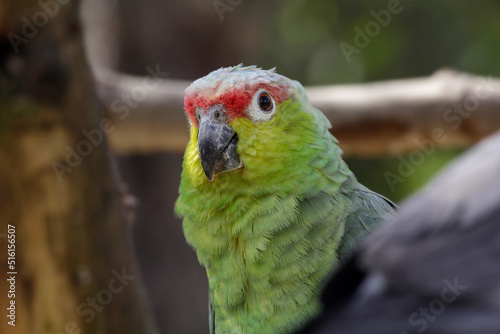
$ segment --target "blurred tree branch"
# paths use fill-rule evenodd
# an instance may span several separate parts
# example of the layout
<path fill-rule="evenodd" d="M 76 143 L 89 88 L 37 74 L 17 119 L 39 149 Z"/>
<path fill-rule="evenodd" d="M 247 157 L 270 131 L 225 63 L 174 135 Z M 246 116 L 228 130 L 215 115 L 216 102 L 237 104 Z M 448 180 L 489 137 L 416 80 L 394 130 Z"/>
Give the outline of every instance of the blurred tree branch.
<path fill-rule="evenodd" d="M 339 139 L 346 154 L 363 156 L 404 153 L 421 148 L 423 142 L 431 142 L 437 147 L 466 147 L 500 128 L 500 79 L 476 76 L 445 69 L 427 77 L 361 84 L 313 87 L 306 87 L 311 103 L 325 113 L 332 123 L 332 133 Z M 171 79 L 159 79 L 158 86 L 148 90 L 144 88 L 144 81 L 148 77 L 137 77 L 97 69 L 95 73 L 99 95 L 115 122 L 116 128 L 110 135 L 111 146 L 120 153 L 148 153 L 160 151 L 182 152 L 188 140 L 188 125 L 183 113 L 183 91 L 190 82 Z M 139 91 L 146 91 L 144 99 Z"/>

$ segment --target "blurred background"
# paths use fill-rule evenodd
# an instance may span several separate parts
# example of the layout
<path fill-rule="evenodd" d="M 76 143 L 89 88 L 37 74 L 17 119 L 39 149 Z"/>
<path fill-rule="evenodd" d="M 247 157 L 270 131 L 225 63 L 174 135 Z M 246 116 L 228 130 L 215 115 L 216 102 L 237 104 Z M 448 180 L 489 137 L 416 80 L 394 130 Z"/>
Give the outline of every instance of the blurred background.
<path fill-rule="evenodd" d="M 126 153 L 100 145 L 75 171 L 64 175 L 66 182 L 57 182 L 51 163 L 64 160 L 66 142 L 72 148 L 86 140 L 81 129 L 93 129 L 111 103 L 96 102 L 90 75 L 73 39 L 79 39 L 79 26 L 73 18 L 73 2 L 60 1 L 60 14 L 49 15 L 38 35 L 18 44 L 22 52 L 14 52 L 8 34 L 15 31 L 22 36 L 23 15 L 30 18 L 41 11 L 38 1 L 0 0 L 0 169 L 0 224 L 19 223 L 19 239 L 28 245 L 20 255 L 19 283 L 21 299 L 31 302 L 23 310 L 36 327 L 22 333 L 53 333 L 52 328 L 62 329 L 70 318 L 76 318 L 82 333 L 98 333 L 95 329 L 112 328 L 137 312 L 129 300 L 140 299 L 140 293 L 123 293 L 89 324 L 74 311 L 80 301 L 101 291 L 110 281 L 110 270 L 128 263 L 126 236 L 115 232 L 124 229 L 111 199 L 117 183 L 120 189 L 139 266 L 142 278 L 153 316 L 161 333 L 208 333 L 208 286 L 205 271 L 198 263 L 194 252 L 185 241 L 180 221 L 172 212 L 179 185 L 182 160 L 182 151 L 153 150 L 148 153 Z M 244 0 L 81 0 L 79 4 L 87 59 L 94 73 L 123 73 L 142 79 L 151 75 L 147 68 L 159 68 L 180 86 L 186 87 L 192 81 L 218 68 L 242 63 L 267 69 L 276 67 L 278 72 L 307 86 L 361 84 L 389 80 L 430 76 L 444 68 L 486 77 L 500 78 L 500 2 L 491 0 L 444 0 L 440 1 L 396 0 L 251 1 Z M 412 166 L 412 170 L 396 181 L 388 179 L 386 175 L 401 175 L 401 165 L 411 160 L 411 153 L 394 155 L 366 154 L 346 154 L 345 159 L 362 184 L 398 203 L 423 186 L 436 172 L 466 148 L 444 145 L 446 149 L 432 151 Z M 43 117 L 28 116 L 17 125 L 6 118 L 22 114 L 13 109 L 19 106 L 26 109 L 37 109 Z M 50 299 L 65 293 L 72 296 L 63 303 Z M 182 96 L 177 96 L 178 116 L 183 117 Z M 9 139 L 30 135 L 31 144 Z M 109 168 L 106 158 L 109 153 L 118 164 Z M 10 137 L 3 136 L 3 124 L 10 129 Z M 39 143 L 43 138 L 54 147 L 46 148 Z M 11 8 L 18 9 L 19 18 L 8 12 Z M 63 123 L 66 132 L 53 130 Z M 46 271 L 55 275 L 41 280 Z M 188 121 L 182 131 L 188 134 Z M 42 261 L 55 261 L 50 267 Z M 53 5 L 60 0 L 45 0 Z M 0 260 L 6 261 L 3 248 Z M 33 214 L 39 206 L 40 217 Z M 47 253 L 40 251 L 45 242 Z M 0 238 L 6 237 L 3 226 Z M 26 14 L 24 4 L 31 6 Z M 113 180 L 117 173 L 121 181 Z M 130 326 L 129 332 L 139 332 Z M 0 290 L 6 285 L 2 279 Z"/>
<path fill-rule="evenodd" d="M 232 1 L 86 0 L 83 5 L 87 50 L 92 65 L 139 76 L 147 75 L 145 67 L 158 64 L 169 73 L 169 79 L 194 80 L 217 68 L 241 63 L 266 68 L 276 67 L 279 73 L 299 81 L 304 85 L 347 84 L 426 76 L 444 67 L 492 77 L 500 76 L 500 3 L 486 0 L 466 1 L 339 1 Z M 138 202 L 133 232 L 134 240 L 145 282 L 160 329 L 165 333 L 207 333 L 207 284 L 204 271 L 197 263 L 194 253 L 184 241 L 180 220 L 173 215 L 173 204 L 176 199 L 182 160 L 181 154 L 158 153 L 149 155 L 118 156 L 121 176 Z M 383 176 L 386 171 L 396 173 L 402 158 L 409 159 L 406 155 L 373 157 L 345 156 L 347 163 L 362 183 L 397 203 L 420 188 L 447 162 L 461 152 L 460 147 L 433 152 L 406 180 L 391 187 Z M 391 3 L 398 5 L 398 13 L 390 16 L 390 22 L 357 53 L 350 54 L 349 62 L 340 46 L 343 41 L 355 47 L 356 27 L 364 29 L 366 23 L 374 20 L 373 11 L 387 10 Z"/>

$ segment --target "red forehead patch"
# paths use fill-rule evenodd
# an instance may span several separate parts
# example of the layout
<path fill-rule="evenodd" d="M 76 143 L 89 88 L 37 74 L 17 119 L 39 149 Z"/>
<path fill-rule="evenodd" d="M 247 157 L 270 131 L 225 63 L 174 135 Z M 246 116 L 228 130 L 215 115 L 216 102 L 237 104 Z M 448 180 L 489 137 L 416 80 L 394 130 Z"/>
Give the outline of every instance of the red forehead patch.
<path fill-rule="evenodd" d="M 283 86 L 259 85 L 250 89 L 231 89 L 226 92 L 212 97 L 209 97 L 196 93 L 185 96 L 184 100 L 185 110 L 189 117 L 192 124 L 198 127 L 198 121 L 196 115 L 197 108 L 201 108 L 205 110 L 214 105 L 220 104 L 225 107 L 229 120 L 239 117 L 244 117 L 246 109 L 251 102 L 252 97 L 257 91 L 257 90 L 262 88 L 267 90 L 278 104 L 282 102 L 290 97 L 290 91 Z"/>

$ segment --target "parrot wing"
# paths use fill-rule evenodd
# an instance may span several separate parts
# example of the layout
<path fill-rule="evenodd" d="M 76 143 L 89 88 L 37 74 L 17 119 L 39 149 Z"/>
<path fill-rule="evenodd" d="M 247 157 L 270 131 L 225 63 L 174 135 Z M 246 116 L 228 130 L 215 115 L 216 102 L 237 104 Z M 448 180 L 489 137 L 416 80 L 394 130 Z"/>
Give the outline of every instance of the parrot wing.
<path fill-rule="evenodd" d="M 370 190 L 356 181 L 357 180 L 348 180 L 354 187 L 345 191 L 345 195 L 352 201 L 354 209 L 348 216 L 346 220 L 343 238 L 338 251 L 339 256 L 342 261 L 352 252 L 359 240 L 375 229 L 383 220 L 388 218 L 394 211 L 397 207 L 393 202 L 381 195 Z"/>

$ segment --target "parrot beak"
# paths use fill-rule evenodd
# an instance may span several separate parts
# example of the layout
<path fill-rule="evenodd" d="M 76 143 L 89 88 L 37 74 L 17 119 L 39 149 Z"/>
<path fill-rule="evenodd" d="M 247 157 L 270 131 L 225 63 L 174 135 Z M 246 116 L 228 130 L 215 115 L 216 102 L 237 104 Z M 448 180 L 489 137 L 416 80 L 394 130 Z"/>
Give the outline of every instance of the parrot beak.
<path fill-rule="evenodd" d="M 199 125 L 198 144 L 200 159 L 203 169 L 209 181 L 212 182 L 215 174 L 229 171 L 243 167 L 241 160 L 237 152 L 238 137 L 236 133 L 228 124 L 228 121 L 224 107 L 220 105 L 211 106 L 206 112 L 200 112 L 199 117 Z"/>

